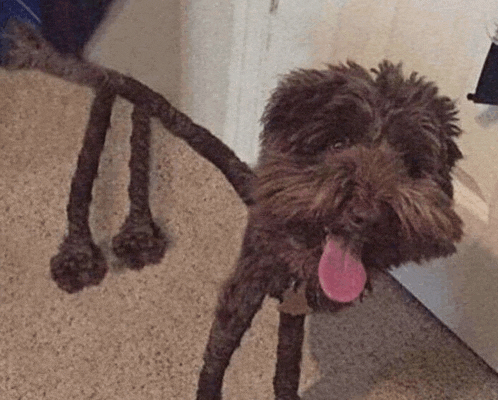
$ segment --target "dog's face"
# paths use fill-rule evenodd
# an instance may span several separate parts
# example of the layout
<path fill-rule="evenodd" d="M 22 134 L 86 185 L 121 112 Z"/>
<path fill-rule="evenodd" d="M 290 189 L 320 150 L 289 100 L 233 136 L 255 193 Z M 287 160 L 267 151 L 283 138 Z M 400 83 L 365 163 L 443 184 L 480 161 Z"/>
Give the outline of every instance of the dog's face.
<path fill-rule="evenodd" d="M 456 161 L 463 157 L 453 139 L 461 132 L 457 126 L 455 105 L 450 99 L 439 95 L 436 87 L 413 74 L 405 80 L 399 66 L 385 62 L 370 73 L 354 63 L 321 71 L 303 70 L 291 73 L 279 85 L 273 94 L 263 116 L 264 129 L 261 137 L 262 147 L 257 173 L 255 192 L 256 203 L 274 223 L 283 227 L 301 225 L 321 236 L 322 255 L 317 270 L 322 290 L 332 299 L 347 302 L 357 297 L 364 287 L 369 268 L 385 268 L 411 260 L 417 261 L 450 254 L 455 251 L 454 243 L 462 236 L 462 222 L 452 208 L 453 191 L 450 173 Z"/>

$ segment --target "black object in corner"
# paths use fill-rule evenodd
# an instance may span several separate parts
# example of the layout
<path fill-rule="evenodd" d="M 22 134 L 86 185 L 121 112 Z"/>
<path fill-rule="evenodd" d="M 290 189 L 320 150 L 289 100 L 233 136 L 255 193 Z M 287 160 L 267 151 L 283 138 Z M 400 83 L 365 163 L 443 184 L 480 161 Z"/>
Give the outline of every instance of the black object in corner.
<path fill-rule="evenodd" d="M 81 55 L 85 45 L 89 40 L 101 21 L 104 17 L 108 8 L 113 0 L 40 0 L 41 20 L 41 31 L 44 37 L 61 53 Z"/>
<path fill-rule="evenodd" d="M 467 96 L 468 99 L 476 103 L 488 104 L 493 105 L 498 105 L 498 44 L 492 43 L 491 47 L 484 63 L 483 67 L 477 86 L 475 95 L 470 93 Z"/>

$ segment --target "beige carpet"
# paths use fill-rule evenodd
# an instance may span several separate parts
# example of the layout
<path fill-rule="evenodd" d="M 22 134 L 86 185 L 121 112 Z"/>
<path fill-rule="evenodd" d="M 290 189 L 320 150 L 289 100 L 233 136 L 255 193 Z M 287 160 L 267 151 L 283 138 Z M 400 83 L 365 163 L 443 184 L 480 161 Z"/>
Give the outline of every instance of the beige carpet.
<path fill-rule="evenodd" d="M 49 260 L 56 252 L 65 230 L 65 209 L 70 181 L 75 165 L 92 98 L 92 91 L 36 72 L 9 73 L 0 70 L 0 400 L 77 399 L 193 399 L 204 346 L 211 321 L 217 289 L 232 267 L 236 259 L 246 218 L 245 208 L 218 171 L 155 123 L 153 144 L 152 203 L 155 217 L 174 242 L 161 264 L 138 272 L 121 269 L 109 251 L 109 242 L 123 221 L 127 208 L 126 188 L 131 106 L 123 100 L 117 101 L 95 191 L 91 222 L 96 243 L 104 249 L 112 269 L 101 285 L 74 295 L 63 293 L 49 278 Z M 386 277 L 375 283 L 375 291 L 361 305 L 334 315 L 313 315 L 308 321 L 301 390 L 304 400 L 457 399 L 498 399 L 498 377 L 393 281 Z M 272 399 L 272 380 L 275 357 L 277 314 L 274 301 L 268 300 L 232 361 L 225 382 L 225 399 Z"/>

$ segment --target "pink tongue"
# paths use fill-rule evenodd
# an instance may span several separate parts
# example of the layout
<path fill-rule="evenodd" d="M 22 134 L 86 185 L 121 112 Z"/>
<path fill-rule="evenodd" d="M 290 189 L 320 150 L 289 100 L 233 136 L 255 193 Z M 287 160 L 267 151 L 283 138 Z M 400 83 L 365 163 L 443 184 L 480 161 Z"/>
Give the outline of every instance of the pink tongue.
<path fill-rule="evenodd" d="M 360 295 L 364 288 L 366 283 L 366 272 L 361 262 L 354 257 L 351 253 L 342 249 L 336 241 L 328 240 L 326 244 L 318 266 L 318 272 L 320 284 L 324 292 L 330 299 L 340 302 L 350 302 L 356 299 Z"/>

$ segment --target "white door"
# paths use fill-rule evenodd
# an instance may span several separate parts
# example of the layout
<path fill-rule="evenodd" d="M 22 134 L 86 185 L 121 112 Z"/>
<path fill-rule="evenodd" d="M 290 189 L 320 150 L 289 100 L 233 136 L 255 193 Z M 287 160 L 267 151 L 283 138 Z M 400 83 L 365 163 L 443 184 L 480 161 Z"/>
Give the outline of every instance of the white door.
<path fill-rule="evenodd" d="M 241 0 L 234 4 L 234 40 L 229 77 L 228 109 L 223 138 L 246 162 L 255 163 L 258 147 L 259 118 L 271 88 L 275 86 L 279 75 L 293 68 L 321 67 L 326 63 L 333 63 L 352 59 L 365 66 L 373 67 L 384 58 L 405 63 L 405 73 L 416 70 L 438 83 L 444 93 L 458 99 L 463 129 L 469 132 L 460 139 L 459 144 L 466 157 L 455 176 L 455 204 L 466 223 L 466 236 L 455 256 L 420 266 L 410 265 L 397 270 L 392 274 L 451 329 L 498 371 L 498 227 L 498 161 L 498 125 L 486 116 L 497 112 L 491 108 L 475 106 L 465 99 L 466 94 L 473 91 L 490 44 L 489 29 L 494 15 L 498 23 L 498 3 L 493 0 L 478 0 L 470 2 L 443 0 L 384 0 L 376 2 L 365 0 Z"/>

